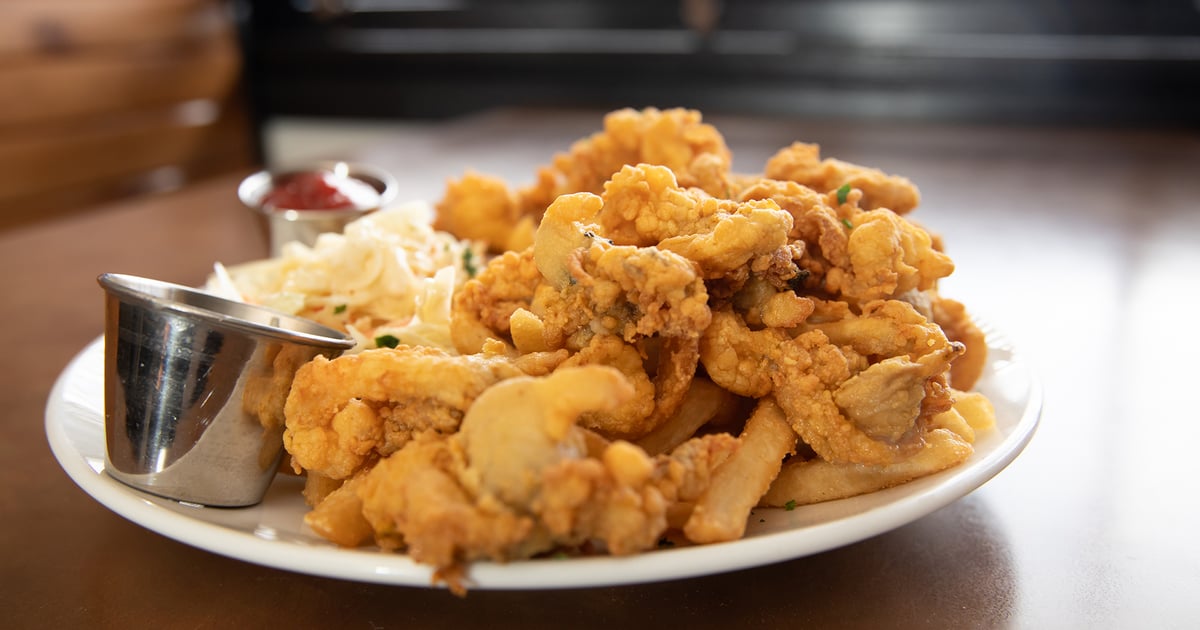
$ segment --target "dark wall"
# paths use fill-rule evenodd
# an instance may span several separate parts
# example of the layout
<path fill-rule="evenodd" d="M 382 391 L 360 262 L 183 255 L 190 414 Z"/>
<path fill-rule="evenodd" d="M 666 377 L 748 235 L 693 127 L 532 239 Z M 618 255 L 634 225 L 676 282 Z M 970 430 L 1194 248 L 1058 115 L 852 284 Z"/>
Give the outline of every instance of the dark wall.
<path fill-rule="evenodd" d="M 241 5 L 247 57 L 257 106 L 262 114 L 383 117 L 442 117 L 498 106 L 691 106 L 709 111 L 897 119 L 1196 126 L 1200 118 L 1200 3 L 1188 0 L 1035 2 L 1030 0 L 813 2 L 686 0 L 682 2 L 503 0 L 307 0 L 246 2 Z"/>

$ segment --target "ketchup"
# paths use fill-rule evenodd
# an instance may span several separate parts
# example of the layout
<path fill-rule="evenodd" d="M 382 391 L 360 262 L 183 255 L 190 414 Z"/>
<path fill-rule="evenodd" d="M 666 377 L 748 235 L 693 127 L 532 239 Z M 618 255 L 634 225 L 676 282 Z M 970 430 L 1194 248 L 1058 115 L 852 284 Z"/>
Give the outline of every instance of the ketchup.
<path fill-rule="evenodd" d="M 339 178 L 331 173 L 318 171 L 293 174 L 278 182 L 263 198 L 261 203 L 264 207 L 297 210 L 327 210 L 353 208 L 357 206 L 355 202 L 337 186 Z"/>

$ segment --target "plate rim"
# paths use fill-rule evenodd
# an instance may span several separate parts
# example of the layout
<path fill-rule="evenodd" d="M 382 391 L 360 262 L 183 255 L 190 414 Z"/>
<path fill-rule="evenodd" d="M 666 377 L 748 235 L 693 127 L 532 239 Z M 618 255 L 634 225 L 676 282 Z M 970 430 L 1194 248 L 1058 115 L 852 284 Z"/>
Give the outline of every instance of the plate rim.
<path fill-rule="evenodd" d="M 604 556 L 565 559 L 530 559 L 504 563 L 481 561 L 470 564 L 465 582 L 471 590 L 511 590 L 585 588 L 657 582 L 735 571 L 787 561 L 850 545 L 903 526 L 960 499 L 987 483 L 1017 458 L 1032 439 L 1040 422 L 1044 396 L 1041 382 L 1027 357 L 1007 345 L 1012 361 L 1018 361 L 1028 374 L 1023 384 L 1028 387 L 1020 417 L 994 447 L 974 460 L 925 478 L 930 486 L 914 492 L 903 492 L 898 499 L 857 514 L 722 543 L 654 550 L 622 557 Z M 102 353 L 103 335 L 80 349 L 55 380 L 45 407 L 45 432 L 53 455 L 69 478 L 89 496 L 114 513 L 142 527 L 186 545 L 237 560 L 310 575 L 362 582 L 421 587 L 445 587 L 434 580 L 435 568 L 415 562 L 406 555 L 375 550 L 343 549 L 322 541 L 312 544 L 269 539 L 168 509 L 155 501 L 166 501 L 126 486 L 89 463 L 85 454 L 79 450 L 64 424 L 68 403 L 64 394 L 74 378 L 80 378 L 92 353 Z M 989 350 L 994 350 L 993 336 L 997 332 L 989 326 Z M 845 532 L 846 521 L 854 521 L 853 534 Z M 921 479 L 895 488 L 909 489 Z M 725 556 L 715 567 L 714 556 Z M 99 424 L 103 435 L 103 411 Z"/>

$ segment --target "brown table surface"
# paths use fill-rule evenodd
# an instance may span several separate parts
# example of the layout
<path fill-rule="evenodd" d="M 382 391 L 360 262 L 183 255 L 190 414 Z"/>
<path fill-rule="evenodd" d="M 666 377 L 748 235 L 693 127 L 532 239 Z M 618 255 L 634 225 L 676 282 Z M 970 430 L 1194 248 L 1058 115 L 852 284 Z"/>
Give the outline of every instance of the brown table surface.
<path fill-rule="evenodd" d="M 942 289 L 1009 333 L 1033 361 L 1047 392 L 1041 426 L 1031 445 L 1010 467 L 969 496 L 899 529 L 836 550 L 758 568 L 662 583 L 553 591 L 474 591 L 461 600 L 443 590 L 358 583 L 291 573 L 204 552 L 155 534 L 106 510 L 73 484 L 50 455 L 44 432 L 44 409 L 52 384 L 72 356 L 102 331 L 100 272 L 115 271 L 198 285 L 216 260 L 236 264 L 266 252 L 253 223 L 233 196 L 237 178 L 219 179 L 165 195 L 103 207 L 0 235 L 0 269 L 5 269 L 0 345 L 8 355 L 0 364 L 0 568 L 0 625 L 7 627 L 574 627 L 619 624 L 665 627 L 1003 627 L 1060 628 L 1194 627 L 1200 617 L 1200 484 L 1193 459 L 1200 437 L 1195 358 L 1200 356 L 1200 337 L 1192 326 L 1200 309 L 1200 135 L 1190 133 L 805 123 L 717 118 L 742 171 L 757 170 L 768 153 L 796 138 L 821 142 L 827 154 L 905 174 L 921 185 L 925 201 L 914 217 L 942 235 L 959 268 Z M 506 113 L 434 126 L 389 126 L 343 157 L 365 157 L 397 171 L 411 196 L 436 197 L 443 180 L 473 166 L 524 182 L 552 151 L 599 126 L 594 114 Z"/>

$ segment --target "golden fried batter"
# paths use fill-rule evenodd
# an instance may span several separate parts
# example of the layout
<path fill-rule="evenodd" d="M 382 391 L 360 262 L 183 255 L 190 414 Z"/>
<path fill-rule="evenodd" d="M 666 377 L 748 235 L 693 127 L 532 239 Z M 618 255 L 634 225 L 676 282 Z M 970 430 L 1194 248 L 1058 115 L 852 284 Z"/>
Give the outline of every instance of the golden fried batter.
<path fill-rule="evenodd" d="M 769 395 L 774 386 L 771 377 L 777 349 L 790 341 L 790 336 L 785 329 L 773 328 L 751 331 L 738 314 L 729 309 L 713 312 L 712 324 L 705 330 L 700 342 L 700 360 L 712 381 L 727 390 L 741 396 L 759 398 Z"/>
<path fill-rule="evenodd" d="M 376 457 L 385 456 L 402 448 L 415 434 L 428 430 L 446 434 L 455 432 L 465 412 L 477 396 L 498 381 L 525 374 L 514 361 L 503 355 L 473 355 L 453 356 L 433 348 L 401 346 L 395 349 L 370 350 L 329 360 L 321 357 L 299 368 L 285 407 L 284 445 L 298 467 L 336 479 L 346 479 Z M 566 353 L 559 354 L 557 360 L 566 359 Z"/>
<path fill-rule="evenodd" d="M 791 241 L 803 243 L 801 265 L 812 278 L 808 285 L 820 286 L 827 271 L 835 267 L 845 268 L 849 266 L 847 222 L 853 225 L 851 218 L 858 208 L 848 206 L 844 207 L 834 207 L 826 203 L 827 196 L 793 181 L 760 178 L 746 184 L 738 197 L 743 200 L 771 200 L 793 216 L 793 226 L 789 234 Z"/>
<path fill-rule="evenodd" d="M 934 296 L 932 303 L 932 317 L 944 331 L 948 339 L 965 344 L 965 353 L 951 366 L 950 383 L 954 388 L 965 391 L 973 387 L 982 374 L 986 363 L 988 352 L 985 333 L 974 322 L 962 303 L 940 296 Z"/>
<path fill-rule="evenodd" d="M 674 172 L 683 186 L 699 188 L 717 197 L 726 190 L 725 176 L 731 161 L 730 153 L 720 133 L 713 126 L 703 123 L 700 113 L 694 110 L 672 109 L 662 111 L 648 107 L 643 110 L 624 109 L 612 112 L 605 117 L 603 131 L 575 143 L 568 152 L 556 155 L 552 164 L 539 170 L 537 183 L 520 191 L 519 196 L 526 207 L 543 210 L 560 195 L 579 192 L 600 193 L 605 182 L 624 166 L 642 163 L 664 166 Z"/>
<path fill-rule="evenodd" d="M 539 289 L 529 310 L 545 320 L 549 347 L 561 347 L 566 339 L 587 327 L 589 332 L 617 334 L 628 341 L 651 335 L 698 337 L 710 319 L 706 288 L 693 263 L 678 254 L 656 248 L 612 245 L 576 219 L 580 214 L 574 207 L 577 202 L 586 202 L 587 196 L 573 195 L 561 198 L 549 209 L 535 239 L 535 261 L 551 284 Z M 554 242 L 572 243 L 576 233 L 581 247 L 543 247 L 543 236 L 551 236 Z M 562 259 L 536 259 L 541 254 L 566 257 Z"/>
<path fill-rule="evenodd" d="M 696 197 L 679 186 L 674 172 L 665 167 L 646 164 L 624 165 L 605 182 L 601 205 L 595 214 L 595 219 L 604 235 L 623 245 L 652 246 L 667 238 L 691 231 L 691 226 L 703 216 Z M 710 213 L 719 209 L 715 204 L 706 208 Z"/>
<path fill-rule="evenodd" d="M 454 234 L 460 238 L 488 243 L 494 251 L 521 250 L 531 243 L 537 216 L 523 215 L 516 196 L 500 178 L 473 172 L 468 172 L 459 180 L 453 180 L 448 183 L 444 197 L 435 205 L 437 212 L 434 228 Z"/>
<path fill-rule="evenodd" d="M 819 286 L 825 291 L 854 302 L 899 296 L 909 291 L 924 291 L 934 287 L 938 279 L 948 276 L 953 270 L 952 260 L 939 250 L 928 232 L 887 209 L 861 211 L 856 207 L 857 195 L 852 194 L 847 204 L 836 208 L 827 202 L 827 197 L 795 182 L 764 179 L 751 184 L 742 191 L 741 198 L 771 200 L 792 214 L 795 223 L 790 235 L 806 244 L 800 264 L 810 275 L 809 286 Z"/>
<path fill-rule="evenodd" d="M 574 354 L 563 364 L 562 368 L 589 365 L 606 365 L 617 369 L 631 385 L 632 395 L 618 407 L 604 411 L 583 413 L 579 419 L 580 425 L 596 431 L 607 438 L 633 439 L 647 433 L 654 427 L 646 425 L 655 407 L 655 387 L 644 367 L 644 360 L 637 348 L 614 335 L 603 334 L 594 336 L 589 344 Z"/>
<path fill-rule="evenodd" d="M 413 440 L 396 453 L 382 460 L 367 475 L 357 492 L 362 504 L 362 513 L 374 531 L 376 543 L 384 549 L 404 549 L 415 561 L 447 569 L 463 561 L 484 558 L 504 560 L 530 556 L 550 547 L 548 537 L 538 532 L 531 516 L 515 512 L 493 497 L 476 497 L 461 481 L 466 458 L 458 441 L 438 437 Z"/>
<path fill-rule="evenodd" d="M 532 247 L 520 252 L 508 252 L 491 260 L 478 276 L 466 282 L 454 296 L 452 304 L 450 330 L 452 339 L 457 350 L 462 353 L 477 353 L 482 349 L 487 339 L 491 338 L 503 340 L 509 337 L 510 320 L 516 310 L 529 308 L 535 291 L 544 280 L 534 262 Z"/>
<path fill-rule="evenodd" d="M 849 231 L 847 246 L 849 265 L 845 268 L 835 267 L 826 273 L 826 289 L 856 302 L 898 296 L 912 290 L 922 291 L 933 288 L 937 280 L 950 275 L 954 267 L 949 257 L 933 248 L 931 238 L 927 232 L 886 209 L 858 213 Z"/>
<path fill-rule="evenodd" d="M 627 554 L 654 548 L 664 535 L 700 544 L 741 537 L 753 505 L 784 505 L 851 496 L 941 470 L 970 456 L 974 435 L 995 420 L 985 397 L 963 391 L 979 379 L 986 357 L 986 340 L 961 303 L 941 297 L 937 283 L 955 269 L 938 238 L 903 216 L 919 203 L 918 189 L 902 177 L 820 156 L 818 146 L 796 143 L 771 156 L 762 174 L 734 175 L 724 139 L 693 110 L 625 109 L 607 115 L 602 131 L 579 141 L 538 171 L 534 184 L 515 190 L 499 179 L 471 172 L 448 184 L 436 227 L 488 244 L 497 255 L 453 296 L 448 334 L 461 354 L 405 347 L 312 362 L 299 369 L 287 399 L 285 444 L 297 469 L 309 471 L 310 527 L 338 545 L 359 545 L 371 536 L 384 549 L 402 549 L 459 590 L 465 563 L 480 559 L 507 561 L 559 551 Z"/>
<path fill-rule="evenodd" d="M 654 246 L 680 254 L 696 263 L 706 279 L 719 278 L 742 267 L 754 258 L 768 255 L 786 246 L 793 218 L 771 200 L 753 200 L 742 203 L 720 199 L 680 187 L 673 173 L 665 167 L 640 164 L 624 167 L 605 184 L 602 206 L 595 217 L 601 234 L 619 244 Z"/>
<path fill-rule="evenodd" d="M 615 441 L 601 448 L 596 457 L 590 456 L 585 433 L 575 422 L 582 413 L 610 411 L 634 394 L 619 371 L 603 366 L 565 367 L 545 378 L 516 377 L 497 384 L 480 395 L 463 420 L 460 432 L 447 438 L 424 433 L 368 472 L 356 489 L 363 513 L 381 546 L 391 549 L 405 548 L 414 559 L 453 574 L 455 565 L 477 559 L 509 560 L 528 557 L 555 547 L 576 547 L 591 541 L 618 555 L 653 548 L 667 527 L 667 512 L 682 497 L 689 500 L 703 491 L 714 469 L 737 447 L 730 435 L 695 438 L 666 455 L 653 458 L 629 442 Z"/>
<path fill-rule="evenodd" d="M 945 410 L 951 401 L 943 379 L 953 359 L 962 353 L 962 346 L 948 341 L 937 326 L 924 319 L 905 302 L 875 302 L 861 317 L 848 314 L 846 318 L 831 322 L 807 324 L 791 331 L 778 328 L 751 330 L 736 312 L 729 310 L 715 312 L 713 324 L 701 340 L 701 360 L 711 380 L 740 395 L 758 397 L 773 394 L 802 440 L 826 461 L 886 465 L 911 453 L 920 443 L 920 420 Z M 826 329 L 838 337 L 832 340 Z"/>
<path fill-rule="evenodd" d="M 794 181 L 823 193 L 835 191 L 845 185 L 863 191 L 862 206 L 868 210 L 886 208 L 902 215 L 916 208 L 920 200 L 919 190 L 906 178 L 887 174 L 877 169 L 857 165 L 830 158 L 821 160 L 818 145 L 797 142 L 781 150 L 769 159 L 763 174 L 770 179 Z"/>
<path fill-rule="evenodd" d="M 663 166 L 673 172 L 683 187 L 694 187 L 714 196 L 726 194 L 729 189 L 728 174 L 731 156 L 722 136 L 715 128 L 702 122 L 700 113 L 693 110 L 648 108 L 643 110 L 623 109 L 605 116 L 603 131 L 575 142 L 568 151 L 555 156 L 552 163 L 538 169 L 535 182 L 514 192 L 501 179 L 476 173 L 467 173 L 461 180 L 451 181 L 437 207 L 439 214 L 436 226 L 463 238 L 486 241 L 493 251 L 518 250 L 525 247 L 547 207 L 561 195 L 582 192 L 599 194 L 610 177 L 624 166 L 643 163 Z"/>

